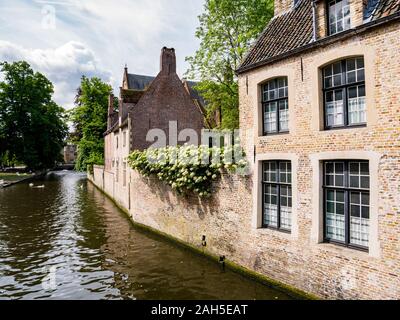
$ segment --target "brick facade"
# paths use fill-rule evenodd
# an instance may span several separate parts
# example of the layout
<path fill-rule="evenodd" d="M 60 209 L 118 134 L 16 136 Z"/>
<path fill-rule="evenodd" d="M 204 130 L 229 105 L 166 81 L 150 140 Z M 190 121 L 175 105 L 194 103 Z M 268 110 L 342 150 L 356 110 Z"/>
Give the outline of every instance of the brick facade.
<path fill-rule="evenodd" d="M 105 191 L 127 210 L 134 221 L 166 233 L 194 246 L 201 248 L 202 235 L 206 235 L 207 245 L 204 251 L 218 255 L 225 255 L 227 259 L 256 272 L 326 299 L 400 299 L 400 98 L 398 93 L 400 85 L 400 23 L 398 19 L 366 29 L 359 29 L 333 41 L 321 42 L 296 54 L 239 73 L 241 139 L 254 173 L 246 177 L 226 175 L 215 185 L 212 198 L 204 200 L 193 197 L 178 196 L 168 187 L 153 178 L 147 180 L 130 169 L 128 181 L 125 191 L 120 191 L 119 183 L 100 167 L 95 168 L 93 182 Z M 369 251 L 365 252 L 323 242 L 322 226 L 321 191 L 322 161 L 332 159 L 364 159 L 369 161 L 371 173 L 371 222 Z M 338 130 L 324 130 L 323 120 L 321 68 L 330 62 L 356 56 L 364 56 L 366 79 L 367 126 Z M 292 162 L 293 184 L 292 233 L 286 233 L 260 227 L 261 194 L 260 189 L 261 182 L 260 165 L 263 160 L 286 160 Z M 289 105 L 289 133 L 263 137 L 261 127 L 261 84 L 271 79 L 284 76 L 288 77 Z"/>

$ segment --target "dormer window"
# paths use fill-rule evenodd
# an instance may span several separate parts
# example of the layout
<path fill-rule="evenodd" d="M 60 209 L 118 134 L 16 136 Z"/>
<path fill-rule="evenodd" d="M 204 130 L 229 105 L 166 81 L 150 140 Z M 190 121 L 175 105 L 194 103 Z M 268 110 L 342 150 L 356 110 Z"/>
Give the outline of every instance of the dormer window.
<path fill-rule="evenodd" d="M 329 35 L 331 35 L 347 30 L 351 28 L 350 7 L 349 0 L 333 0 L 328 2 L 328 17 Z"/>

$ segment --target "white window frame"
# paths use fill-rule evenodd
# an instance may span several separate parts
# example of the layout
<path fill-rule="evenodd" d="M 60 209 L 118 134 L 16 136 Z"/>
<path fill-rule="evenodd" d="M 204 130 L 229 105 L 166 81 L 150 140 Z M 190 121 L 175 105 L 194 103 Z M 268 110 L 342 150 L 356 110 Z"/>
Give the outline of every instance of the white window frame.
<path fill-rule="evenodd" d="M 324 177 L 323 162 L 333 160 L 362 160 L 369 161 L 370 173 L 370 216 L 369 255 L 372 257 L 380 257 L 380 244 L 378 234 L 378 204 L 379 182 L 379 176 L 378 174 L 381 155 L 378 153 L 370 151 L 339 151 L 335 152 L 327 152 L 317 153 L 310 155 L 311 164 L 313 173 L 312 180 L 312 220 L 311 239 L 312 243 L 321 246 L 335 246 L 333 245 L 324 243 L 324 224 L 323 203 L 324 199 L 323 194 L 323 181 Z M 345 250 L 355 251 L 354 250 L 346 248 L 341 248 Z"/>
<path fill-rule="evenodd" d="M 298 220 L 297 216 L 298 200 L 297 194 L 298 194 L 297 176 L 298 166 L 298 157 L 296 154 L 286 153 L 266 153 L 256 155 L 256 162 L 254 167 L 253 192 L 253 207 L 252 228 L 262 233 L 272 233 L 281 235 L 282 237 L 286 237 L 294 239 L 298 239 Z M 278 161 L 276 160 L 286 161 L 290 161 L 292 166 L 292 181 L 291 185 L 292 189 L 292 221 L 291 232 L 289 233 L 280 232 L 276 230 L 267 228 L 263 228 L 262 217 L 262 178 L 263 170 L 262 165 L 264 161 Z"/>

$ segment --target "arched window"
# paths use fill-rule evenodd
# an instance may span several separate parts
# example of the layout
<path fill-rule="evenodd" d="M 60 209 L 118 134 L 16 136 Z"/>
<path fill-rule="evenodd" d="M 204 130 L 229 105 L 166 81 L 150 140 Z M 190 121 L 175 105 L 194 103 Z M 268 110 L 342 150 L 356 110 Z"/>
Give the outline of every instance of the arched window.
<path fill-rule="evenodd" d="M 288 93 L 288 82 L 287 77 L 282 77 L 271 80 L 262 86 L 262 96 L 263 118 L 263 133 L 264 135 L 280 133 L 287 133 L 289 130 L 289 116 Z"/>
<path fill-rule="evenodd" d="M 329 65 L 323 68 L 324 111 L 325 115 L 325 129 L 329 129 L 365 125 L 367 120 L 366 117 L 366 98 L 364 61 L 363 57 L 357 57 L 342 60 Z"/>

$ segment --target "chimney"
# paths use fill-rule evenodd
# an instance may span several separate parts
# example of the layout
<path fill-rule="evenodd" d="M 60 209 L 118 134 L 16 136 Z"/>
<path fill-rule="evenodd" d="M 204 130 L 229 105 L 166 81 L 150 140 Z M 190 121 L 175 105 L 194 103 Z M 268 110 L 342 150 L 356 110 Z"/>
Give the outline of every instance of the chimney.
<path fill-rule="evenodd" d="M 274 15 L 275 16 L 279 15 L 291 9 L 294 5 L 294 4 L 298 2 L 297 0 L 275 0 Z"/>
<path fill-rule="evenodd" d="M 108 116 L 107 125 L 107 129 L 110 129 L 112 125 L 112 119 L 114 111 L 114 95 L 112 94 L 109 95 L 108 108 Z"/>
<path fill-rule="evenodd" d="M 171 74 L 176 73 L 176 61 L 175 50 L 174 48 L 170 48 L 164 47 L 161 52 L 160 71 L 165 74 Z"/>

